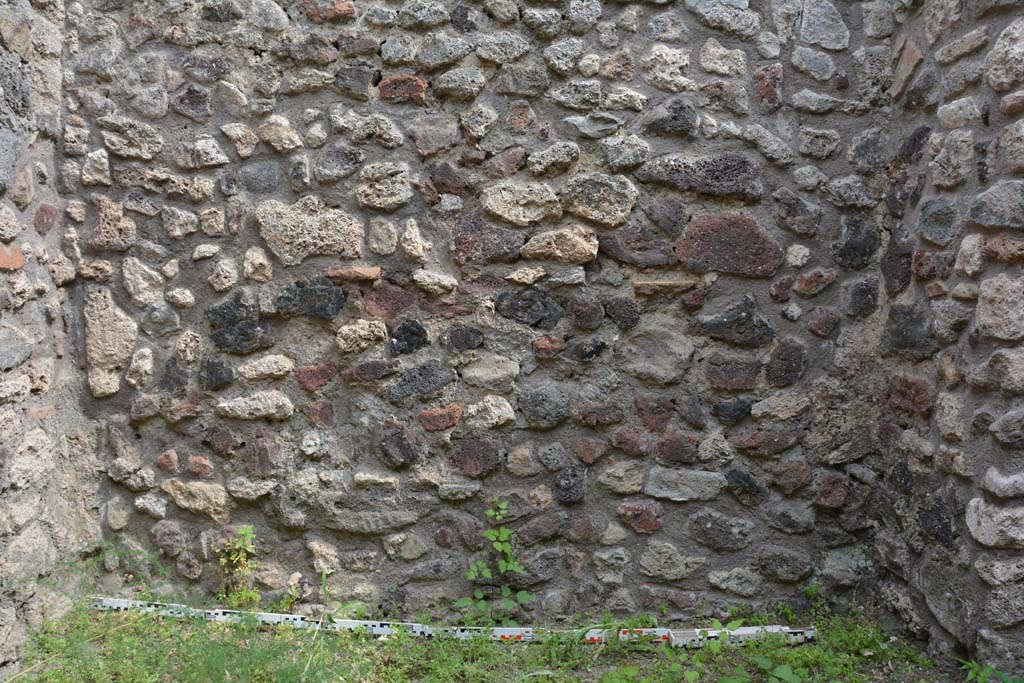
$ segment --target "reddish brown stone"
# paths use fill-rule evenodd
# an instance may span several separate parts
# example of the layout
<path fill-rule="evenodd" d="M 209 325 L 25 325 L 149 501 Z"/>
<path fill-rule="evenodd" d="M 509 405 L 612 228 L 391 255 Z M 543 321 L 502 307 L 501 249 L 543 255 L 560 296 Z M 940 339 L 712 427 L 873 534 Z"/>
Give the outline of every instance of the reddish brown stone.
<path fill-rule="evenodd" d="M 524 100 L 518 100 L 511 102 L 508 106 L 508 110 L 507 121 L 509 125 L 521 132 L 526 132 L 533 125 L 536 120 L 536 115 L 528 102 Z"/>
<path fill-rule="evenodd" d="M 315 393 L 332 381 L 338 374 L 338 368 L 332 364 L 325 364 L 321 365 L 306 366 L 298 368 L 295 372 L 296 378 L 302 388 L 309 393 Z"/>
<path fill-rule="evenodd" d="M 449 405 L 441 408 L 422 411 L 417 418 L 423 428 L 427 431 L 431 432 L 442 431 L 453 427 L 458 424 L 461 419 L 463 412 L 461 406 L 455 402 Z"/>
<path fill-rule="evenodd" d="M 425 100 L 425 96 L 428 85 L 425 80 L 412 74 L 401 73 L 393 75 L 383 79 L 378 86 L 380 98 L 385 101 L 395 103 L 412 101 L 422 105 Z"/>
<path fill-rule="evenodd" d="M 589 465 L 594 463 L 607 452 L 609 445 L 607 441 L 602 439 L 587 437 L 581 437 L 578 443 L 577 456 L 581 462 Z"/>
<path fill-rule="evenodd" d="M 692 272 L 718 272 L 749 277 L 770 277 L 782 264 L 784 257 L 783 249 L 773 236 L 750 217 L 740 214 L 706 214 L 695 216 L 686 227 L 681 238 L 675 246 L 675 251 L 681 262 Z"/>
<path fill-rule="evenodd" d="M 805 435 L 804 430 L 753 428 L 730 436 L 729 441 L 736 448 L 750 457 L 763 458 L 771 458 L 796 445 Z"/>
<path fill-rule="evenodd" d="M 251 473 L 258 475 L 268 475 L 278 464 L 280 447 L 271 431 L 261 426 L 256 429 L 244 451 L 244 462 Z"/>
<path fill-rule="evenodd" d="M 687 311 L 692 313 L 697 311 L 702 307 L 711 291 L 712 283 L 704 283 L 702 282 L 680 296 L 679 300 L 682 307 Z"/>
<path fill-rule="evenodd" d="M 589 427 L 606 426 L 620 423 L 625 418 L 621 407 L 615 404 L 588 404 L 580 407 L 576 412 L 575 419 L 580 423 Z"/>
<path fill-rule="evenodd" d="M 525 165 L 526 157 L 526 152 L 521 146 L 514 146 L 508 148 L 489 158 L 481 165 L 481 169 L 489 178 L 496 179 L 506 178 L 514 174 Z"/>
<path fill-rule="evenodd" d="M 533 345 L 534 354 L 537 358 L 544 359 L 548 359 L 553 358 L 565 349 L 566 343 L 563 337 L 549 336 L 545 336 L 534 340 Z"/>
<path fill-rule="evenodd" d="M 18 246 L 14 244 L 7 246 L 0 245 L 0 271 L 16 271 L 22 269 L 25 262 L 23 253 Z"/>
<path fill-rule="evenodd" d="M 774 63 L 761 68 L 754 72 L 753 79 L 755 97 L 762 111 L 769 112 L 777 110 L 781 105 L 781 95 L 783 80 L 783 68 L 781 63 Z"/>
<path fill-rule="evenodd" d="M 186 402 L 177 403 L 162 411 L 162 415 L 164 419 L 173 424 L 184 420 L 198 417 L 201 413 L 201 406 L 195 402 L 186 401 Z"/>
<path fill-rule="evenodd" d="M 840 322 L 841 318 L 839 311 L 832 307 L 816 307 L 807 313 L 807 329 L 814 334 L 820 337 L 825 338 L 832 336 Z"/>
<path fill-rule="evenodd" d="M 44 236 L 56 225 L 59 215 L 59 211 L 56 206 L 49 204 L 40 204 L 37 209 L 33 221 L 33 227 L 39 235 Z"/>
<path fill-rule="evenodd" d="M 684 464 L 690 464 L 697 461 L 700 441 L 695 435 L 679 431 L 673 430 L 666 433 L 655 445 L 653 450 L 654 458 L 659 464 L 670 467 L 674 467 Z"/>
<path fill-rule="evenodd" d="M 336 283 L 352 281 L 378 281 L 381 277 L 381 268 L 378 266 L 352 266 L 348 267 L 330 267 L 324 275 Z"/>
<path fill-rule="evenodd" d="M 178 471 L 178 456 L 175 450 L 169 449 L 158 456 L 155 461 L 155 465 L 162 470 L 171 474 L 176 474 Z"/>
<path fill-rule="evenodd" d="M 188 472 L 200 478 L 208 478 L 213 475 L 215 469 L 212 463 L 206 458 L 199 455 L 190 455 L 187 462 L 186 468 Z"/>
<path fill-rule="evenodd" d="M 217 425 L 207 430 L 204 441 L 211 449 L 215 453 L 222 456 L 230 456 L 241 444 L 240 439 L 227 427 L 223 425 Z"/>
<path fill-rule="evenodd" d="M 353 19 L 357 13 L 354 4 L 341 0 L 300 0 L 299 7 L 313 23 L 322 23 L 332 21 L 341 21 Z"/>
<path fill-rule="evenodd" d="M 660 431 L 664 429 L 674 414 L 675 406 L 671 398 L 647 394 L 635 394 L 634 401 L 636 411 L 642 423 L 651 430 Z"/>
<path fill-rule="evenodd" d="M 781 489 L 787 495 L 791 494 L 810 483 L 813 471 L 808 463 L 799 459 L 786 459 L 775 462 L 772 467 L 773 483 Z"/>
<path fill-rule="evenodd" d="M 300 411 L 306 416 L 310 423 L 316 426 L 329 426 L 333 425 L 335 421 L 333 408 L 331 404 L 325 401 L 315 401 L 300 406 Z"/>
<path fill-rule="evenodd" d="M 773 282 L 769 289 L 769 293 L 772 299 L 779 303 L 784 303 L 789 301 L 792 286 L 794 282 L 792 276 L 785 276 Z"/>
<path fill-rule="evenodd" d="M 652 534 L 663 526 L 661 505 L 655 501 L 645 500 L 634 500 L 621 503 L 618 508 L 618 514 L 623 523 L 639 534 Z"/>
<path fill-rule="evenodd" d="M 924 380 L 903 375 L 897 375 L 891 381 L 887 398 L 887 405 L 892 411 L 914 414 L 926 418 L 931 412 L 934 406 L 936 397 L 934 388 Z"/>
<path fill-rule="evenodd" d="M 502 459 L 498 443 L 487 438 L 468 438 L 453 442 L 449 456 L 450 463 L 467 476 L 473 478 L 481 478 L 500 466 Z"/>
<path fill-rule="evenodd" d="M 850 487 L 850 483 L 848 478 L 837 473 L 831 473 L 824 476 L 819 483 L 818 488 L 818 492 L 813 503 L 820 507 L 835 509 L 842 507 L 848 496 Z"/>
<path fill-rule="evenodd" d="M 761 368 L 760 360 L 738 358 L 717 353 L 713 353 L 707 360 L 705 375 L 708 382 L 715 389 L 732 392 L 752 390 L 756 387 Z"/>
<path fill-rule="evenodd" d="M 385 320 L 391 320 L 398 316 L 414 304 L 412 293 L 388 283 L 382 283 L 374 289 L 365 297 L 366 309 L 371 316 Z"/>
<path fill-rule="evenodd" d="M 642 457 L 648 455 L 650 448 L 650 438 L 646 431 L 639 427 L 626 426 L 618 429 L 613 432 L 611 436 L 611 442 L 614 447 L 626 454 L 635 457 Z"/>
<path fill-rule="evenodd" d="M 829 269 L 824 269 L 818 268 L 806 273 L 799 275 L 792 290 L 798 295 L 809 298 L 819 294 L 830 286 L 836 280 L 836 271 Z"/>

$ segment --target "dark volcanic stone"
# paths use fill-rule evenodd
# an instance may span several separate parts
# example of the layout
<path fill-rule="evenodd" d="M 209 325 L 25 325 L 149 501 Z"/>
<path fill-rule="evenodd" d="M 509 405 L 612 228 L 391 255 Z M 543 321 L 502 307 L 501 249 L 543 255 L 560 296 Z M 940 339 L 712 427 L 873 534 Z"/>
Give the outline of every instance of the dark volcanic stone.
<path fill-rule="evenodd" d="M 767 486 L 747 471 L 734 468 L 727 471 L 725 475 L 727 482 L 726 490 L 736 498 L 743 506 L 751 507 L 759 505 L 768 499 L 770 492 Z"/>
<path fill-rule="evenodd" d="M 823 215 L 823 209 L 818 205 L 807 201 L 788 188 L 782 186 L 771 196 L 775 203 L 774 219 L 777 226 L 800 236 L 812 236 L 816 234 L 820 225 Z"/>
<path fill-rule="evenodd" d="M 709 509 L 705 509 L 690 515 L 687 526 L 690 535 L 699 543 L 719 551 L 731 551 L 743 549 L 750 543 L 750 534 L 754 527 L 753 523 L 744 519 L 728 517 L 716 511 Z"/>
<path fill-rule="evenodd" d="M 381 459 L 388 467 L 395 469 L 406 467 L 418 461 L 422 456 L 420 448 L 414 439 L 403 426 L 396 422 L 391 422 L 382 429 L 379 442 Z"/>
<path fill-rule="evenodd" d="M 797 340 L 793 338 L 782 339 L 773 351 L 766 366 L 766 379 L 772 386 L 779 387 L 791 386 L 797 382 L 804 373 L 807 363 L 807 352 L 803 345 Z"/>
<path fill-rule="evenodd" d="M 761 365 L 757 359 L 745 359 L 714 353 L 708 357 L 705 373 L 706 379 L 711 386 L 716 389 L 729 392 L 747 391 L 756 387 Z"/>
<path fill-rule="evenodd" d="M 457 380 L 457 375 L 435 358 L 405 372 L 399 380 L 389 387 L 387 392 L 389 400 L 397 401 L 410 396 L 424 396 L 436 392 L 445 386 Z"/>
<path fill-rule="evenodd" d="M 855 318 L 864 318 L 872 314 L 877 308 L 879 292 L 879 282 L 874 278 L 865 278 L 846 283 L 843 289 L 843 310 L 847 316 Z"/>
<path fill-rule="evenodd" d="M 358 149 L 347 145 L 344 141 L 339 139 L 327 144 L 320 150 L 313 170 L 318 181 L 322 183 L 332 183 L 351 175 L 359 169 L 365 159 L 365 153 Z"/>
<path fill-rule="evenodd" d="M 344 375 L 349 381 L 369 383 L 375 382 L 398 373 L 399 365 L 397 361 L 375 360 L 371 360 L 357 365 L 345 371 Z"/>
<path fill-rule="evenodd" d="M 526 238 L 521 232 L 490 224 L 478 215 L 464 214 L 453 229 L 453 255 L 457 263 L 484 263 L 517 260 L 520 250 Z"/>
<path fill-rule="evenodd" d="M 497 297 L 496 310 L 502 316 L 528 326 L 548 330 L 553 329 L 565 312 L 552 297 L 545 291 L 535 288 L 510 292 L 503 292 Z"/>
<path fill-rule="evenodd" d="M 234 381 L 234 372 L 230 364 L 220 357 L 211 357 L 202 359 L 198 375 L 199 386 L 206 391 L 214 391 L 226 387 Z"/>
<path fill-rule="evenodd" d="M 646 130 L 651 133 L 676 136 L 691 137 L 695 134 L 699 120 L 698 112 L 688 95 L 678 95 L 669 98 L 652 111 L 646 125 Z"/>
<path fill-rule="evenodd" d="M 643 268 L 657 267 L 674 264 L 677 258 L 670 243 L 648 228 L 640 226 L 629 226 L 599 236 L 599 250 L 613 259 Z"/>
<path fill-rule="evenodd" d="M 587 330 L 594 330 L 600 327 L 604 318 L 604 310 L 600 303 L 580 295 L 570 297 L 563 302 L 564 308 L 578 329 Z"/>
<path fill-rule="evenodd" d="M 379 79 L 380 73 L 373 68 L 368 66 L 342 66 L 335 74 L 334 86 L 337 91 L 358 100 L 365 101 L 369 100 L 369 86 Z"/>
<path fill-rule="evenodd" d="M 449 457 L 449 462 L 465 475 L 472 478 L 479 478 L 483 477 L 500 466 L 502 459 L 499 444 L 492 440 L 484 438 L 469 438 L 453 441 Z"/>
<path fill-rule="evenodd" d="M 304 315 L 324 319 L 330 319 L 336 316 L 344 306 L 347 298 L 343 290 L 325 277 L 317 277 L 307 281 L 297 281 L 292 285 L 286 287 L 276 296 L 275 305 L 278 314 L 285 317 Z"/>
<path fill-rule="evenodd" d="M 733 425 L 740 422 L 750 415 L 753 400 L 748 398 L 736 398 L 729 400 L 717 401 L 711 407 L 711 413 L 719 422 L 725 425 Z"/>
<path fill-rule="evenodd" d="M 784 254 L 781 245 L 753 219 L 741 214 L 728 214 L 708 215 L 694 216 L 674 248 L 682 264 L 689 270 L 701 273 L 714 271 L 750 277 L 770 277 L 783 262 Z"/>
<path fill-rule="evenodd" d="M 728 153 L 713 156 L 693 157 L 678 153 L 671 153 L 646 161 L 634 174 L 640 182 L 663 184 L 682 191 L 690 191 L 713 196 L 734 196 L 751 200 L 759 200 L 763 191 L 760 166 L 756 161 L 742 154 Z"/>
<path fill-rule="evenodd" d="M 246 354 L 270 347 L 274 344 L 269 338 L 267 329 L 261 322 L 257 305 L 243 302 L 243 294 L 237 291 L 233 297 L 221 303 L 210 306 L 207 310 L 207 315 L 211 328 L 210 338 L 218 349 L 231 353 Z"/>
<path fill-rule="evenodd" d="M 880 264 L 886 287 L 886 291 L 891 297 L 905 290 L 912 280 L 912 263 L 913 245 L 908 242 L 902 242 L 892 237 L 889 242 L 886 252 L 882 259 Z"/>
<path fill-rule="evenodd" d="M 636 300 L 626 297 L 614 297 L 604 301 L 605 314 L 621 329 L 631 329 L 639 323 L 641 315 L 641 308 L 639 304 Z"/>
<path fill-rule="evenodd" d="M 399 355 L 412 353 L 429 344 L 428 334 L 426 328 L 416 320 L 407 320 L 397 327 L 393 332 L 389 341 L 389 348 L 392 354 Z"/>
<path fill-rule="evenodd" d="M 819 306 L 811 309 L 805 317 L 807 329 L 814 334 L 822 338 L 830 338 L 836 330 L 841 320 L 841 316 L 838 310 L 832 307 Z"/>
<path fill-rule="evenodd" d="M 242 166 L 238 172 L 238 179 L 248 192 L 255 194 L 266 194 L 274 192 L 281 186 L 284 178 L 280 164 L 272 160 L 266 160 L 249 163 Z M 226 173 L 222 178 L 228 178 L 230 174 Z"/>
<path fill-rule="evenodd" d="M 832 243 L 831 250 L 834 261 L 841 266 L 852 269 L 861 269 L 868 265 L 881 243 L 879 227 L 873 219 L 860 216 L 843 216 L 841 222 L 842 227 L 838 240 Z"/>
<path fill-rule="evenodd" d="M 596 337 L 576 339 L 568 343 L 562 356 L 581 362 L 588 362 L 592 361 L 608 348 L 607 343 Z"/>
<path fill-rule="evenodd" d="M 769 344 L 774 337 L 774 330 L 770 323 L 761 315 L 753 298 L 748 295 L 729 306 L 720 313 L 698 318 L 696 328 L 698 333 L 742 347 L 757 348 Z"/>
<path fill-rule="evenodd" d="M 893 305 L 889 310 L 889 315 L 886 327 L 886 339 L 883 350 L 889 353 L 904 355 L 916 360 L 922 360 L 932 356 L 939 348 L 933 332 L 931 317 L 924 305 L 916 304 L 914 305 Z"/>
<path fill-rule="evenodd" d="M 958 211 L 952 203 L 944 199 L 932 199 L 924 203 L 921 208 L 918 226 L 918 232 L 923 239 L 938 246 L 945 246 L 949 244 L 960 234 L 960 227 Z"/>
<path fill-rule="evenodd" d="M 160 520 L 149 530 L 154 543 L 167 557 L 175 557 L 184 550 L 187 544 L 187 537 L 179 522 L 168 520 Z"/>
<path fill-rule="evenodd" d="M 546 384 L 541 386 L 524 391 L 520 396 L 518 402 L 519 410 L 528 424 L 534 429 L 549 429 L 557 426 L 571 415 L 571 406 L 568 396 L 554 384 Z"/>
<path fill-rule="evenodd" d="M 777 546 L 770 546 L 760 550 L 755 561 L 759 573 L 773 580 L 785 583 L 795 583 L 807 577 L 813 569 L 812 559 L 806 553 Z"/>
<path fill-rule="evenodd" d="M 170 97 L 169 102 L 171 109 L 185 117 L 199 123 L 206 123 L 212 116 L 211 95 L 208 89 L 195 83 L 190 82 L 181 87 Z"/>
<path fill-rule="evenodd" d="M 454 324 L 445 330 L 441 337 L 441 344 L 444 349 L 452 353 L 457 353 L 478 348 L 482 346 L 484 341 L 484 336 L 482 332 L 472 327 L 460 324 Z"/>
<path fill-rule="evenodd" d="M 683 201 L 675 197 L 650 197 L 645 195 L 640 200 L 639 205 L 644 214 L 657 226 L 672 238 L 679 237 L 690 219 L 690 212 Z"/>
<path fill-rule="evenodd" d="M 582 501 L 585 495 L 586 473 L 586 468 L 578 464 L 573 464 L 563 468 L 555 479 L 553 492 L 556 500 L 564 504 L 570 504 Z"/>

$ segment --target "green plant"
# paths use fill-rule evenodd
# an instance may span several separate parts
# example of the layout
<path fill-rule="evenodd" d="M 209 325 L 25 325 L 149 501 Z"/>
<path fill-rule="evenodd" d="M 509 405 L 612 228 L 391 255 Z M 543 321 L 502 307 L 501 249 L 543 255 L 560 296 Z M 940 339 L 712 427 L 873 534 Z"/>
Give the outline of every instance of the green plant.
<path fill-rule="evenodd" d="M 498 595 L 492 597 L 481 588 L 475 588 L 471 595 L 461 598 L 454 603 L 455 608 L 468 611 L 472 621 L 497 621 L 504 624 L 513 624 L 512 618 L 518 609 L 533 602 L 536 596 L 525 590 L 514 590 L 506 578 L 511 574 L 526 574 L 515 556 L 512 541 L 513 531 L 503 523 L 508 516 L 509 501 L 494 499 L 485 514 L 492 526 L 482 533 L 489 542 L 494 553 L 484 558 L 471 561 L 465 577 L 469 582 L 498 580 Z"/>
<path fill-rule="evenodd" d="M 222 573 L 222 586 L 219 598 L 235 610 L 253 607 L 259 603 L 260 593 L 252 584 L 252 574 L 257 565 L 254 559 L 256 552 L 256 535 L 253 525 L 245 525 L 239 527 L 224 543 L 217 551 Z"/>
<path fill-rule="evenodd" d="M 959 660 L 961 667 L 967 674 L 966 682 L 989 683 L 1024 683 L 1024 678 L 1018 677 L 1012 677 L 995 669 L 990 666 L 983 666 L 974 661 Z"/>

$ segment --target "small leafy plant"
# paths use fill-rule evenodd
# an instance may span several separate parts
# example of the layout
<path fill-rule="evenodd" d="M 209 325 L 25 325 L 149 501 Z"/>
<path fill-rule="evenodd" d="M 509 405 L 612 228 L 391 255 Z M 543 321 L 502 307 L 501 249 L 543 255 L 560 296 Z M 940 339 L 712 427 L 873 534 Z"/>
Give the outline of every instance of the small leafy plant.
<path fill-rule="evenodd" d="M 252 584 L 252 574 L 257 565 L 254 559 L 256 552 L 256 535 L 253 525 L 245 525 L 238 528 L 234 534 L 228 538 L 218 552 L 222 575 L 222 589 L 219 597 L 233 609 L 242 609 L 252 607 L 259 603 L 260 593 Z"/>
<path fill-rule="evenodd" d="M 983 666 L 974 661 L 968 661 L 960 660 L 962 670 L 966 672 L 967 676 L 966 681 L 970 683 L 1024 683 L 1024 678 L 1010 676 L 997 670 L 990 666 Z"/>
<path fill-rule="evenodd" d="M 475 621 L 496 621 L 508 625 L 513 624 L 512 617 L 519 608 L 535 601 L 534 594 L 524 590 L 515 591 L 509 584 L 506 577 L 511 574 L 526 574 L 515 556 L 512 542 L 513 530 L 503 523 L 508 515 L 509 501 L 494 499 L 485 513 L 491 526 L 482 533 L 489 542 L 494 553 L 488 557 L 472 561 L 466 574 L 466 580 L 473 582 L 482 580 L 491 581 L 497 578 L 500 595 L 490 596 L 481 588 L 474 589 L 471 595 L 461 598 L 454 603 L 456 608 L 469 611 Z"/>

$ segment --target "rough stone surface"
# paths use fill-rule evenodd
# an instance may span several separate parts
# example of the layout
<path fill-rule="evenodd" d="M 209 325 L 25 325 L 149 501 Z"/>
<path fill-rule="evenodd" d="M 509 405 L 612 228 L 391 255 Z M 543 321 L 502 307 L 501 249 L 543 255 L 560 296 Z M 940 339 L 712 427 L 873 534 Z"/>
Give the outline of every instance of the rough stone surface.
<path fill-rule="evenodd" d="M 606 607 L 620 615 L 665 605 L 667 620 L 691 622 L 698 609 L 799 601 L 812 576 L 831 601 L 855 594 L 891 611 L 936 646 L 1020 669 L 1020 578 L 1009 564 L 1020 549 L 1024 296 L 1019 270 L 1024 261 L 1024 20 L 1011 0 L 841 3 L 830 0 L 515 3 L 438 0 L 359 4 L 340 0 L 178 2 L 156 11 L 123 0 L 16 1 L 0 11 L 0 525 L 0 679 L 50 607 L 73 603 L 52 592 L 75 549 L 102 541 L 148 559 L 138 576 L 166 576 L 198 598 L 220 588 L 216 549 L 238 522 L 257 528 L 260 591 L 276 596 L 294 573 L 313 590 L 296 607 L 318 602 L 320 569 L 331 567 L 331 588 L 401 617 L 468 589 L 460 569 L 483 548 L 484 506 L 495 497 L 507 499 L 529 586 L 541 599 L 516 618 L 531 623 Z M 97 578 L 113 592 L 133 590 L 111 558 Z"/>

